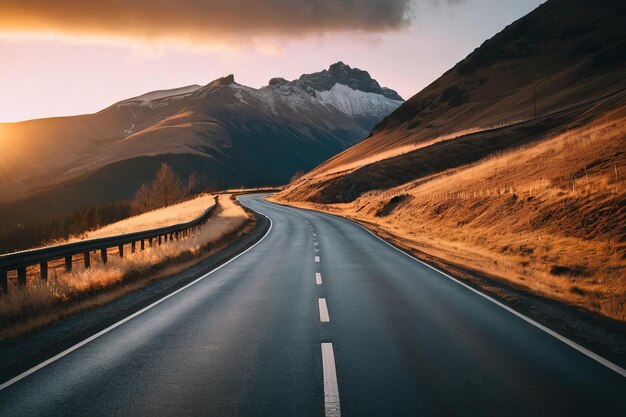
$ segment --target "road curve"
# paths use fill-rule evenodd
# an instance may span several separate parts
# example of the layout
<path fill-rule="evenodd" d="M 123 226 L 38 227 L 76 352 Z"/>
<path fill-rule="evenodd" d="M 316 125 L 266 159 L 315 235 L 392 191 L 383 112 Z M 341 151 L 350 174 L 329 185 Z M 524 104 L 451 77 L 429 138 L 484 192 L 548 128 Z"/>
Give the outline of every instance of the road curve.
<path fill-rule="evenodd" d="M 626 416 L 626 378 L 486 299 L 398 251 L 353 223 L 328 215 L 274 205 L 256 196 L 243 196 L 241 202 L 272 219 L 272 227 L 263 240 L 235 260 L 125 322 L 0 391 L 0 416 L 52 416 L 71 415 L 106 416 L 377 416 Z"/>

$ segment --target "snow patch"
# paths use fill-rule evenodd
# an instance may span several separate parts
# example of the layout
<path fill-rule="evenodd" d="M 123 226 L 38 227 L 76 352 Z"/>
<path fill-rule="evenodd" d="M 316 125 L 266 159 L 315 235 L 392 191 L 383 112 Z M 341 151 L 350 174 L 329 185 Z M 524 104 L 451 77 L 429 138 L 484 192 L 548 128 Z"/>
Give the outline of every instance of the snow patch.
<path fill-rule="evenodd" d="M 343 84 L 336 83 L 331 90 L 325 91 L 316 91 L 316 96 L 321 103 L 335 107 L 344 113 L 352 117 L 375 116 L 382 119 L 400 106 L 403 102 L 387 98 L 379 94 L 355 90 Z"/>
<path fill-rule="evenodd" d="M 171 89 L 163 90 L 159 90 L 151 92 L 132 98 L 120 102 L 117 104 L 123 104 L 136 103 L 138 102 L 143 105 L 149 105 L 153 101 L 171 97 L 175 97 L 180 98 L 191 94 L 200 88 L 202 86 L 196 85 L 190 85 L 182 87 Z"/>

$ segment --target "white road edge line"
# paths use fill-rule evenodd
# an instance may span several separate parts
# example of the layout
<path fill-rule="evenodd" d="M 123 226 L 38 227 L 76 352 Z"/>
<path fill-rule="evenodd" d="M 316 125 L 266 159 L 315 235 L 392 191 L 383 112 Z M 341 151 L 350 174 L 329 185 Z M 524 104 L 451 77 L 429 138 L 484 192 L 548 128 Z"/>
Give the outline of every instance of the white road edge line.
<path fill-rule="evenodd" d="M 1 391 L 41 369 L 49 365 L 80 348 L 138 316 L 153 308 L 163 302 L 206 278 L 242 256 L 251 250 L 263 241 L 269 234 L 272 228 L 273 224 L 272 220 L 266 215 L 256 210 L 254 210 L 268 219 L 270 223 L 268 230 L 262 238 L 249 248 L 199 278 L 158 300 L 151 304 L 95 334 L 73 346 L 46 360 L 0 385 L 0 391 Z"/>
<path fill-rule="evenodd" d="M 317 272 L 315 274 L 316 284 L 318 285 L 322 285 L 322 280 L 321 273 Z"/>
<path fill-rule="evenodd" d="M 388 242 L 357 222 L 339 217 L 352 223 L 360 227 L 392 248 L 435 271 L 484 298 L 490 301 L 500 307 L 562 342 L 593 360 L 601 364 L 622 376 L 626 378 L 626 369 L 625 369 L 603 357 L 584 347 L 551 329 L 541 324 L 506 305 L 486 294 L 468 285 L 446 273 L 406 252 Z"/>
<path fill-rule="evenodd" d="M 318 301 L 319 308 L 320 322 L 324 323 L 329 322 L 330 322 L 329 314 L 327 306 L 326 299 L 324 298 L 319 298 Z"/>
<path fill-rule="evenodd" d="M 318 263 L 320 262 L 320 256 L 315 256 L 315 262 Z"/>
<path fill-rule="evenodd" d="M 333 347 L 332 343 L 321 343 L 323 370 L 324 400 L 325 400 L 325 417 L 341 417 L 340 402 L 336 371 Z"/>

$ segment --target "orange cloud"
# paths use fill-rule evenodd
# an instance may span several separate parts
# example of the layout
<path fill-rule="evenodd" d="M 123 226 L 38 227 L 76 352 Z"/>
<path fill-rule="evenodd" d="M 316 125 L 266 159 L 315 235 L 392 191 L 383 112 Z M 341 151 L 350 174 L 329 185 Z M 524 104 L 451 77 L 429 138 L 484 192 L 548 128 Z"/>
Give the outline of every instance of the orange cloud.
<path fill-rule="evenodd" d="M 0 32 L 38 34 L 45 36 L 51 33 L 74 37 L 86 36 L 96 38 L 106 37 L 129 38 L 152 41 L 186 40 L 195 43 L 222 43 L 226 41 L 252 41 L 260 38 L 290 36 L 304 36 L 332 32 L 382 32 L 399 29 L 408 23 L 410 0 L 145 0 L 96 0 L 92 1 L 70 0 L 0 0 Z"/>

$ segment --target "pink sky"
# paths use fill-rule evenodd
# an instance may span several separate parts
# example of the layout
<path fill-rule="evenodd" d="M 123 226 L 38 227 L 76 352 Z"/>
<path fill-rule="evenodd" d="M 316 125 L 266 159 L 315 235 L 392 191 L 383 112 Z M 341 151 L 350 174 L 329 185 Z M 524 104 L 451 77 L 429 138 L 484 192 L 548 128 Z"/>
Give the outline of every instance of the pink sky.
<path fill-rule="evenodd" d="M 114 40 L 105 37 L 87 42 L 74 35 L 52 37 L 40 34 L 0 33 L 0 122 L 11 122 L 35 118 L 96 112 L 115 102 L 150 91 L 194 84 L 205 84 L 221 76 L 233 73 L 237 82 L 254 87 L 266 85 L 269 79 L 276 76 L 293 79 L 303 73 L 319 71 L 340 60 L 352 66 L 366 70 L 383 85 L 395 89 L 406 99 L 416 93 L 505 26 L 535 8 L 541 2 L 536 0 L 467 0 L 451 6 L 440 6 L 418 9 L 409 27 L 386 33 L 359 34 L 331 31 L 295 39 L 286 36 L 244 41 L 234 46 L 216 48 L 192 46 L 171 42 L 167 45 L 132 39 Z"/>

